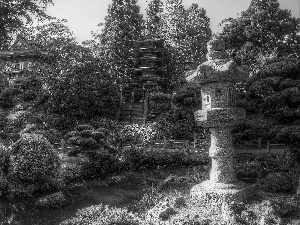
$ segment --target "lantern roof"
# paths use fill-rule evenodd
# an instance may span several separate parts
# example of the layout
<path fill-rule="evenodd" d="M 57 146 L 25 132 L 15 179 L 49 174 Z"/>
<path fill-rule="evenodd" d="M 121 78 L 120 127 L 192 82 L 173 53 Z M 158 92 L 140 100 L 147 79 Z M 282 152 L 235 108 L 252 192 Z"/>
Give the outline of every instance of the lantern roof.
<path fill-rule="evenodd" d="M 207 46 L 208 52 L 206 56 L 208 60 L 200 65 L 194 72 L 186 77 L 187 81 L 195 84 L 200 85 L 207 83 L 216 82 L 222 82 L 229 81 L 234 83 L 239 82 L 246 80 L 249 74 L 249 69 L 244 66 L 240 66 L 235 62 L 231 59 L 227 57 L 227 54 L 225 50 L 225 43 L 223 39 L 219 36 L 215 36 L 208 42 Z"/>

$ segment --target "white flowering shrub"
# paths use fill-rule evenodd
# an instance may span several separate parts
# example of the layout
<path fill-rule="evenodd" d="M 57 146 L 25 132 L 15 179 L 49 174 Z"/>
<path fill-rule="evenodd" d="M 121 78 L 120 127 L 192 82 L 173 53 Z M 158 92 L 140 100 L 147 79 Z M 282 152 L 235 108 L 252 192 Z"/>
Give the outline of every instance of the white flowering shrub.
<path fill-rule="evenodd" d="M 157 134 L 158 134 L 154 123 L 150 124 L 128 124 L 121 128 L 120 133 L 121 139 L 123 142 L 130 141 L 135 144 L 142 145 L 146 145 L 152 142 L 156 138 Z"/>
<path fill-rule="evenodd" d="M 94 224 L 109 225 L 113 224 L 136 225 L 140 224 L 139 221 L 136 216 L 132 213 L 128 212 L 128 210 L 123 208 L 109 208 L 108 206 L 100 204 L 101 205 L 96 205 L 79 210 L 73 218 L 66 220 L 59 224 L 62 225 L 83 225 Z"/>
<path fill-rule="evenodd" d="M 17 141 L 12 145 L 11 158 L 11 170 L 12 176 L 21 180 L 34 182 L 38 182 L 55 176 L 58 171 L 59 167 L 59 159 L 53 148 L 47 139 L 41 135 L 35 134 L 25 134 Z"/>
<path fill-rule="evenodd" d="M 7 116 L 8 124 L 15 127 L 19 127 L 21 128 L 25 127 L 26 124 L 30 123 L 34 123 L 35 121 L 34 115 L 30 112 L 25 110 L 20 110 L 22 111 L 17 111 L 13 113 L 12 113 Z"/>

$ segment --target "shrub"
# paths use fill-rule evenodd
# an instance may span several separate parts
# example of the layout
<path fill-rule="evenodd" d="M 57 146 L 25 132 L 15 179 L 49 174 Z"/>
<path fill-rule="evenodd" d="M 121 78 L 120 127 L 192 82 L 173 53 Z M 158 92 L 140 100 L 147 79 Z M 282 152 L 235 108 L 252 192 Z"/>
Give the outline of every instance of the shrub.
<path fill-rule="evenodd" d="M 283 192 L 291 190 L 293 187 L 293 182 L 291 177 L 290 174 L 286 173 L 276 172 L 278 173 L 272 173 L 267 176 L 264 178 L 259 180 L 257 184 L 260 187 L 267 190 L 277 192 Z"/>
<path fill-rule="evenodd" d="M 61 139 L 61 135 L 60 132 L 55 129 L 48 129 L 50 130 L 46 130 L 43 132 L 43 136 L 52 144 L 59 143 Z"/>
<path fill-rule="evenodd" d="M 29 111 L 21 110 L 22 111 L 17 111 L 8 115 L 7 117 L 8 121 L 8 124 L 17 128 L 21 128 L 25 127 L 26 124 L 30 123 L 34 123 L 35 121 L 34 115 L 30 112 Z"/>
<path fill-rule="evenodd" d="M 16 102 L 18 97 L 21 93 L 21 90 L 14 88 L 8 88 L 4 90 L 3 91 L 0 95 L 0 106 L 4 108 L 12 108 Z"/>
<path fill-rule="evenodd" d="M 110 208 L 101 204 L 79 210 L 74 217 L 63 222 L 59 225 L 80 225 L 93 224 L 110 225 L 115 224 L 115 225 L 119 224 L 130 225 L 137 225 L 139 224 L 139 220 L 138 220 L 136 215 L 132 213 L 128 212 L 128 210 L 123 208 Z"/>
<path fill-rule="evenodd" d="M 47 180 L 51 177 L 55 176 L 59 168 L 59 159 L 53 149 L 51 145 L 46 138 L 41 135 L 33 134 L 28 134 L 22 136 L 18 141 L 14 143 L 12 147 L 11 158 L 11 169 L 12 177 L 15 177 L 25 181 L 36 182 L 43 182 L 43 180 Z"/>
<path fill-rule="evenodd" d="M 88 124 L 81 124 L 83 125 L 79 125 L 74 129 L 79 132 L 81 131 L 88 130 L 94 130 L 94 127 Z"/>

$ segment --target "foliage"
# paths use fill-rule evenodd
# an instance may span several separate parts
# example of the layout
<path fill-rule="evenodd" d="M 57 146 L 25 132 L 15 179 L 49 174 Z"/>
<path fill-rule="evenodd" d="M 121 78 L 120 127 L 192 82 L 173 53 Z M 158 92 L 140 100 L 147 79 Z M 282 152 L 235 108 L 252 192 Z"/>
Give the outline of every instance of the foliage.
<path fill-rule="evenodd" d="M 154 92 L 156 93 L 151 93 L 149 97 L 149 101 L 153 100 L 152 101 L 168 102 L 171 100 L 171 96 L 168 94 L 163 93 L 159 92 Z"/>
<path fill-rule="evenodd" d="M 146 35 L 155 38 L 159 38 L 161 22 L 161 18 L 160 15 L 163 11 L 163 2 L 160 0 L 152 0 L 148 5 L 146 11 L 147 15 L 146 16 L 147 23 L 146 21 Z"/>
<path fill-rule="evenodd" d="M 25 24 L 30 24 L 33 22 L 34 18 L 42 21 L 50 17 L 46 15 L 44 10 L 46 6 L 52 2 L 52 0 L 42 0 L 38 2 L 35 0 L 18 0 L 14 1 L 2 1 L 0 5 L 1 18 L 0 27 L 0 49 L 4 49 L 7 48 L 11 41 L 12 34 L 17 32 L 24 27 Z"/>
<path fill-rule="evenodd" d="M 131 124 L 125 125 L 120 129 L 119 134 L 120 138 L 122 142 L 130 142 L 135 145 L 140 145 L 145 146 L 151 143 L 156 139 L 157 135 L 157 130 L 155 129 L 155 125 L 154 123 L 151 123 L 147 124 Z"/>
<path fill-rule="evenodd" d="M 281 9 L 278 0 L 265 0 L 261 1 L 257 0 L 252 0 L 248 9 L 244 11 L 235 19 L 229 18 L 222 21 L 223 27 L 222 34 L 226 42 L 228 51 L 238 61 L 249 66 L 254 72 L 261 67 L 267 58 L 282 57 L 299 57 L 299 40 L 300 36 L 296 34 L 299 30 L 299 20 L 291 16 L 291 12 L 285 9 Z"/>
<path fill-rule="evenodd" d="M 35 100 L 39 97 L 38 96 L 42 94 L 42 84 L 41 80 L 37 77 L 33 75 L 32 75 L 28 77 L 27 77 L 21 86 L 22 94 L 21 96 L 23 101 L 27 102 Z"/>
<path fill-rule="evenodd" d="M 73 225 L 94 224 L 94 223 L 106 225 L 116 224 L 137 225 L 139 224 L 139 221 L 136 215 L 132 213 L 130 213 L 127 209 L 123 208 L 111 208 L 106 205 L 105 205 L 99 204 L 101 205 L 97 205 L 82 209 L 76 212 L 75 217 L 74 217 L 63 222 L 59 225 Z"/>
<path fill-rule="evenodd" d="M 71 144 L 75 146 L 79 146 L 81 149 L 83 153 L 88 150 L 93 150 L 103 148 L 103 147 L 107 149 L 111 150 L 114 148 L 111 146 L 109 146 L 105 139 L 106 139 L 105 134 L 99 130 L 94 129 L 91 125 L 85 124 L 81 125 L 79 125 L 73 130 L 75 131 L 71 131 L 65 135 L 66 140 L 67 138 L 67 143 Z"/>
<path fill-rule="evenodd" d="M 158 166 L 171 166 L 190 165 L 205 164 L 209 161 L 206 155 L 193 154 L 189 154 L 181 149 L 177 149 L 169 150 L 163 149 L 150 151 L 145 149 L 132 146 L 131 148 L 124 150 L 121 156 L 123 167 L 129 169 L 138 169 L 143 167 L 146 168 L 150 168 Z"/>
<path fill-rule="evenodd" d="M 199 108 L 201 103 L 201 95 L 197 89 L 189 87 L 190 88 L 188 88 L 184 90 L 180 90 L 177 92 L 173 93 L 172 100 L 172 102 L 175 106 L 183 108 L 190 108 L 192 109 Z"/>
<path fill-rule="evenodd" d="M 251 76 L 247 85 L 247 91 L 245 96 L 238 100 L 238 105 L 246 108 L 248 119 L 245 123 L 238 127 L 235 132 L 238 133 L 241 139 L 252 139 L 261 137 L 267 140 L 275 140 L 285 144 L 292 148 L 299 145 L 297 132 L 300 118 L 298 113 L 300 104 L 299 97 L 300 96 L 299 81 L 300 61 L 296 59 L 286 58 L 276 58 L 265 62 L 265 64 L 259 71 Z"/>
<path fill-rule="evenodd" d="M 11 154 L 11 176 L 19 179 L 24 181 L 28 181 L 36 183 L 42 182 L 49 179 L 50 177 L 54 177 L 57 173 L 59 166 L 59 159 L 48 140 L 41 135 L 33 134 L 28 134 L 22 136 L 18 141 L 13 144 Z"/>
<path fill-rule="evenodd" d="M 109 80 L 101 79 L 101 74 L 96 72 L 94 67 L 90 67 L 88 66 L 75 68 L 71 75 L 66 78 L 65 80 L 60 83 L 51 99 L 51 107 L 54 112 L 71 118 L 86 119 L 90 119 L 95 116 L 107 117 L 111 117 L 113 118 L 119 105 L 118 87 Z"/>
<path fill-rule="evenodd" d="M 34 123 L 35 117 L 30 111 L 25 110 L 21 110 L 21 111 L 12 112 L 7 116 L 8 122 L 8 124 L 17 128 L 25 128 L 26 124 L 30 124 Z"/>
<path fill-rule="evenodd" d="M 259 180 L 257 184 L 259 187 L 264 189 L 276 192 L 285 192 L 290 190 L 293 188 L 293 184 L 291 175 L 287 173 L 278 172 L 276 173 L 272 173 L 267 176 L 264 178 Z"/>
<path fill-rule="evenodd" d="M 132 75 L 131 69 L 132 67 L 131 52 L 133 48 L 133 40 L 137 40 L 141 37 L 142 23 L 142 16 L 140 12 L 139 6 L 137 4 L 137 0 L 113 0 L 108 9 L 104 24 L 99 35 L 95 36 L 95 40 L 99 39 L 102 45 L 103 53 L 103 62 L 108 73 L 112 81 L 117 83 L 118 85 L 122 85 L 126 83 L 131 79 Z"/>
<path fill-rule="evenodd" d="M 12 108 L 15 104 L 17 102 L 18 98 L 21 93 L 22 92 L 18 89 L 14 88 L 6 88 L 1 92 L 0 99 L 0 106 L 4 108 Z"/>

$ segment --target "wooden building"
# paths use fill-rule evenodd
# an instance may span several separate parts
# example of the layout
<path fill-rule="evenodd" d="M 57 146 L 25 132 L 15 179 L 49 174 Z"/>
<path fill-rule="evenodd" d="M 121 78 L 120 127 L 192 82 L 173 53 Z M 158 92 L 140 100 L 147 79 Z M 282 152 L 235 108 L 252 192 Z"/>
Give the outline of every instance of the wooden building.
<path fill-rule="evenodd" d="M 18 35 L 14 43 L 10 46 L 8 50 L 0 52 L 0 60 L 8 61 L 10 65 L 4 72 L 7 76 L 10 87 L 18 88 L 28 76 L 36 64 L 35 62 L 39 59 L 43 58 L 48 57 L 48 52 L 42 50 L 37 46 L 26 39 L 21 35 Z"/>

